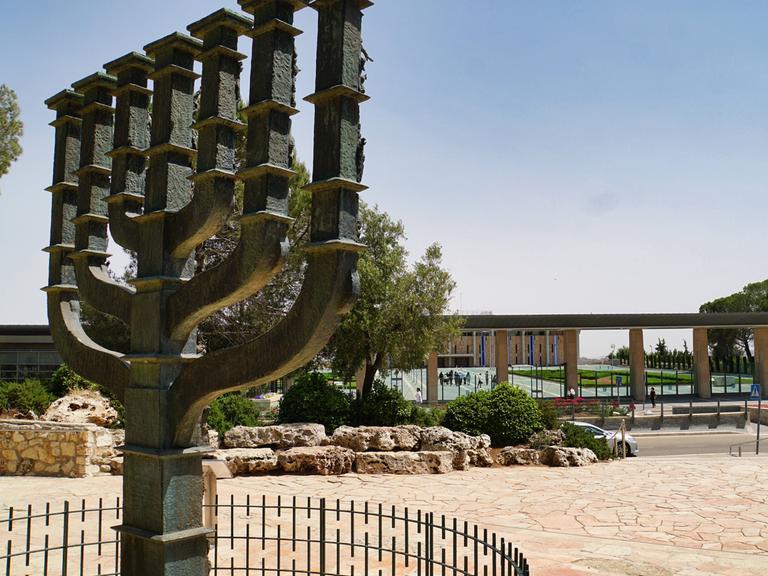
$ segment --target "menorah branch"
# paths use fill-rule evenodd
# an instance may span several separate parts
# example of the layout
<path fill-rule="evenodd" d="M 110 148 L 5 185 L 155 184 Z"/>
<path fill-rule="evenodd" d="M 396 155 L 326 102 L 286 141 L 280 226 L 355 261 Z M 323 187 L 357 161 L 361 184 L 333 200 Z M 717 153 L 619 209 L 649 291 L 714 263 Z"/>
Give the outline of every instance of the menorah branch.
<path fill-rule="evenodd" d="M 189 445 L 202 409 L 218 396 L 226 392 L 256 386 L 282 377 L 302 367 L 320 352 L 336 329 L 340 320 L 353 305 L 359 291 L 359 281 L 355 272 L 358 255 L 355 251 L 329 251 L 310 254 L 306 278 L 299 297 L 288 315 L 269 331 L 251 342 L 209 354 L 187 365 L 180 374 L 170 391 L 169 405 L 173 407 L 176 430 L 175 444 L 179 446 Z"/>
<path fill-rule="evenodd" d="M 243 225 L 241 240 L 234 251 L 219 265 L 196 275 L 168 298 L 168 331 L 172 339 L 181 339 L 187 337 L 194 328 L 207 317 L 225 307 L 241 301 L 262 289 L 281 268 L 288 251 L 288 245 L 284 240 L 288 224 L 269 220 Z"/>
<path fill-rule="evenodd" d="M 125 391 L 129 383 L 130 373 L 128 365 L 122 359 L 122 355 L 104 348 L 93 341 L 85 332 L 80 320 L 80 304 L 73 293 L 55 291 L 48 293 L 48 316 L 55 345 L 63 360 L 76 372 L 87 379 L 100 384 L 109 390 L 120 402 L 124 401 Z"/>

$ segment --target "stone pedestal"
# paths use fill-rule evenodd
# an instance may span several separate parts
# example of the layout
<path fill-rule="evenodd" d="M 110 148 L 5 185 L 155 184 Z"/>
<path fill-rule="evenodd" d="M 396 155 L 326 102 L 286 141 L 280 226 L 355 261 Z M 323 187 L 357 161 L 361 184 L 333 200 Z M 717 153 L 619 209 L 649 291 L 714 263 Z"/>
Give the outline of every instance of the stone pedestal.
<path fill-rule="evenodd" d="M 710 369 L 709 361 L 708 330 L 705 328 L 695 328 L 693 331 L 693 349 L 694 361 L 695 393 L 699 398 L 708 399 L 712 396 Z"/>
<path fill-rule="evenodd" d="M 642 329 L 630 329 L 629 334 L 630 362 L 630 373 L 631 395 L 634 401 L 639 402 L 643 402 L 646 396 L 645 383 L 645 358 L 643 334 Z"/>

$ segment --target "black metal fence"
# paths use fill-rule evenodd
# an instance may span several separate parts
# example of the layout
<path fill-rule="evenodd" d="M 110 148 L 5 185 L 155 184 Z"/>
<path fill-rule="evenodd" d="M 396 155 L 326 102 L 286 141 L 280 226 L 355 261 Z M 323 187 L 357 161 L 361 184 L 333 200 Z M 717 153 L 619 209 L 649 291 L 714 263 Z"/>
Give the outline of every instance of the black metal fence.
<path fill-rule="evenodd" d="M 248 497 L 239 502 L 232 496 L 226 503 L 217 499 L 204 516 L 215 518 L 211 538 L 211 574 L 232 575 L 240 574 L 324 576 L 393 576 L 404 574 L 419 576 L 525 576 L 531 573 L 527 559 L 506 539 L 473 524 L 433 513 L 368 503 L 307 498 Z M 60 576 L 119 576 L 120 536 L 109 528 L 120 523 L 121 508 L 119 499 L 108 507 L 100 498 L 98 506 L 88 507 L 84 501 L 77 507 L 66 501 L 58 511 L 49 505 L 37 512 L 30 506 L 22 510 L 9 509 L 0 527 L 0 542 L 6 543 L 0 554 L 0 569 L 5 576 L 27 575 Z"/>

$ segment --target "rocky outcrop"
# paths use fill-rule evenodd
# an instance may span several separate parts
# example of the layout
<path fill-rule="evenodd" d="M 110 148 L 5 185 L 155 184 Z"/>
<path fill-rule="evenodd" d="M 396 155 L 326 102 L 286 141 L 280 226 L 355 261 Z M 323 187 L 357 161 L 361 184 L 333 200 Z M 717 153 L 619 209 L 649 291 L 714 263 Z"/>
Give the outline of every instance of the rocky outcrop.
<path fill-rule="evenodd" d="M 532 465 L 539 464 L 540 451 L 535 449 L 515 447 L 506 447 L 502 449 L 497 460 L 499 464 L 506 466 L 515 465 Z"/>
<path fill-rule="evenodd" d="M 534 433 L 529 439 L 528 444 L 533 448 L 539 449 L 550 446 L 561 446 L 565 437 L 565 433 L 560 429 L 555 430 L 545 430 Z"/>
<path fill-rule="evenodd" d="M 490 437 L 486 435 L 474 437 L 461 432 L 455 432 L 443 427 L 432 427 L 421 429 L 421 451 L 447 451 L 453 453 L 453 465 L 455 470 L 467 470 L 471 465 L 478 466 L 490 466 L 494 463 L 490 453 Z"/>
<path fill-rule="evenodd" d="M 429 452 L 400 452 L 360 452 L 356 454 L 355 467 L 356 472 L 360 474 L 444 474 L 453 470 L 453 454 L 447 451 Z"/>
<path fill-rule="evenodd" d="M 252 427 L 238 426 L 225 433 L 223 445 L 227 448 L 256 448 L 265 447 L 287 449 L 295 447 L 310 447 L 322 445 L 326 438 L 324 427 L 320 424 L 301 424 L 297 423 L 260 427 Z"/>
<path fill-rule="evenodd" d="M 355 457 L 355 452 L 347 448 L 335 446 L 314 446 L 312 447 L 297 447 L 278 453 L 278 463 L 280 468 L 287 473 L 329 475 L 338 475 L 351 472 Z"/>
<path fill-rule="evenodd" d="M 594 452 L 587 448 L 575 448 L 550 446 L 541 450 L 539 458 L 541 463 L 549 466 L 556 467 L 584 466 L 598 462 L 598 459 Z"/>
<path fill-rule="evenodd" d="M 278 469 L 278 459 L 275 451 L 269 448 L 252 448 L 250 449 L 232 449 L 219 451 L 215 453 L 215 457 L 226 462 L 227 467 L 230 471 L 232 475 L 245 475 L 267 473 Z"/>
<path fill-rule="evenodd" d="M 118 421 L 118 413 L 111 405 L 109 400 L 97 391 L 91 390 L 76 390 L 52 403 L 40 419 L 44 421 L 78 424 L 93 424 L 104 427 L 109 427 Z"/>
<path fill-rule="evenodd" d="M 336 429 L 333 434 L 327 439 L 326 443 L 351 449 L 356 452 L 377 451 L 383 452 L 396 450 L 413 451 L 419 448 L 421 437 L 421 430 L 419 426 L 407 425 L 409 426 L 385 427 L 377 427 L 367 426 L 355 427 L 343 426 Z"/>

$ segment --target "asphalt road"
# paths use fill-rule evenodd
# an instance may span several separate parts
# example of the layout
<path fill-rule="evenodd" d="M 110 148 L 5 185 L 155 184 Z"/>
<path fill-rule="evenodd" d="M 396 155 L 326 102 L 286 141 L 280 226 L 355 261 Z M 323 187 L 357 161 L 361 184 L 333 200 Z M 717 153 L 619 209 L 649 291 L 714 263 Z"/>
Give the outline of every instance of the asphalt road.
<path fill-rule="evenodd" d="M 752 434 L 736 433 L 721 434 L 715 433 L 705 434 L 683 434 L 664 436 L 635 436 L 638 442 L 640 457 L 646 456 L 664 456 L 698 454 L 728 454 L 730 445 L 755 441 L 756 437 Z M 768 452 L 768 439 L 765 435 L 768 430 L 763 430 L 761 434 L 761 452 Z M 742 446 L 744 453 L 754 453 L 755 444 Z"/>

